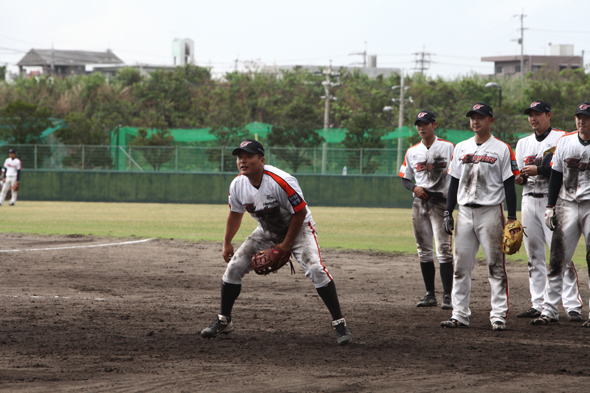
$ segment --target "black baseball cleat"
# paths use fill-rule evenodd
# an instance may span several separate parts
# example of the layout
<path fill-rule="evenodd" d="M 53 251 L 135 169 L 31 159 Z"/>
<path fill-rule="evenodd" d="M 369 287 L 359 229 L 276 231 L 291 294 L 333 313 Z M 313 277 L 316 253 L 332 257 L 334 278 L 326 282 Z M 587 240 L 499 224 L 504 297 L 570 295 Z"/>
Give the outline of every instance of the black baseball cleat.
<path fill-rule="evenodd" d="M 462 323 L 456 319 L 452 318 L 449 318 L 451 319 L 441 322 L 440 326 L 444 328 L 452 328 L 467 327 L 468 325 Z"/>
<path fill-rule="evenodd" d="M 531 325 L 545 325 L 556 324 L 558 323 L 558 319 L 550 318 L 549 316 L 545 315 L 541 315 L 540 317 L 531 321 L 530 322 Z"/>
<path fill-rule="evenodd" d="M 337 320 L 332 321 L 332 327 L 334 328 L 337 338 L 337 345 L 346 345 L 351 341 L 352 337 L 350 333 L 345 319 L 342 318 Z"/>
<path fill-rule="evenodd" d="M 495 331 L 502 331 L 506 330 L 506 326 L 504 322 L 502 321 L 494 321 L 492 324 L 492 329 Z"/>
<path fill-rule="evenodd" d="M 443 297 L 442 306 L 441 304 L 441 309 L 453 309 L 452 305 L 451 296 L 452 295 L 446 294 Z"/>
<path fill-rule="evenodd" d="M 582 320 L 582 318 L 579 312 L 575 311 L 571 311 L 569 312 L 568 313 L 568 321 L 571 322 L 581 322 Z"/>
<path fill-rule="evenodd" d="M 536 309 L 531 307 L 530 309 L 517 315 L 518 318 L 538 318 L 541 316 L 541 312 Z"/>
<path fill-rule="evenodd" d="M 223 334 L 227 334 L 234 330 L 233 324 L 231 320 L 231 317 L 229 318 L 222 315 L 218 315 L 218 317 L 212 322 L 210 326 L 205 329 L 201 331 L 201 336 L 204 338 L 210 338 L 214 337 L 219 333 Z"/>
<path fill-rule="evenodd" d="M 437 303 L 436 296 L 432 293 L 428 292 L 425 296 L 417 305 L 417 307 L 432 307 L 437 305 Z"/>

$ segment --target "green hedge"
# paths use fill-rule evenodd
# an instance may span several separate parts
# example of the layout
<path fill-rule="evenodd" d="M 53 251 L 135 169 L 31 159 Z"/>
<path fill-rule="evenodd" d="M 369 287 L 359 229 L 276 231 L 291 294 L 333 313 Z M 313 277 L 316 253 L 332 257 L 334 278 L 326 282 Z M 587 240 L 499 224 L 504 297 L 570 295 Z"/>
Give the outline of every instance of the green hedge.
<path fill-rule="evenodd" d="M 19 200 L 54 201 L 130 202 L 165 203 L 227 204 L 228 186 L 237 174 L 200 174 L 101 172 L 61 171 L 27 171 L 22 173 Z M 409 208 L 412 202 L 412 194 L 402 186 L 398 176 L 297 175 L 298 179 L 306 199 L 310 206 L 390 207 Z"/>

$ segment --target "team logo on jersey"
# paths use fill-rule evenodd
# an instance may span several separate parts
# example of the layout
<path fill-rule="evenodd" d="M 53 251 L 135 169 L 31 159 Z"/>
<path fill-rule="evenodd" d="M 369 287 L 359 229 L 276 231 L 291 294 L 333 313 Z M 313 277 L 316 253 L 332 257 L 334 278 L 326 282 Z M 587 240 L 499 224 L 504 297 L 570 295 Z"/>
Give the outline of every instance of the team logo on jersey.
<path fill-rule="evenodd" d="M 493 157 L 486 155 L 488 154 L 478 155 L 471 154 L 467 154 L 459 159 L 464 163 L 462 164 L 477 164 L 481 162 L 484 163 L 493 164 L 497 161 L 497 157 Z"/>
<path fill-rule="evenodd" d="M 580 110 L 586 110 L 590 105 L 585 104 L 581 104 L 579 107 Z"/>
<path fill-rule="evenodd" d="M 242 143 L 241 141 L 240 147 L 244 147 L 251 143 L 251 141 L 243 141 Z"/>
<path fill-rule="evenodd" d="M 423 162 L 417 163 L 416 168 L 416 172 L 429 171 L 431 171 L 435 169 L 447 168 L 447 162 L 428 162 L 427 161 Z"/>
<path fill-rule="evenodd" d="M 542 159 L 541 157 L 533 156 L 528 156 L 524 158 L 524 164 L 527 165 L 541 165 Z"/>
<path fill-rule="evenodd" d="M 483 107 L 483 105 L 481 104 L 477 104 L 473 106 L 472 109 L 473 110 L 477 110 Z"/>
<path fill-rule="evenodd" d="M 564 159 L 565 164 L 566 162 L 567 168 L 576 169 L 580 171 L 585 171 L 589 169 L 590 169 L 590 162 L 581 162 L 581 159 L 577 158 L 571 158 L 567 159 Z"/>
<path fill-rule="evenodd" d="M 421 112 L 416 116 L 419 118 L 421 118 L 425 116 L 426 114 L 427 116 L 427 112 Z"/>

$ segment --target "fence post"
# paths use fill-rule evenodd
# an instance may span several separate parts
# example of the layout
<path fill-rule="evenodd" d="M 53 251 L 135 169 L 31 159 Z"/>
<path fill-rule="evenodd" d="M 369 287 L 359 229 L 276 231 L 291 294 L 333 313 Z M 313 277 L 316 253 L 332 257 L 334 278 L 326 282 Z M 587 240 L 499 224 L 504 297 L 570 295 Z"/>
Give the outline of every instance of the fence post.
<path fill-rule="evenodd" d="M 132 146 L 129 146 L 129 158 L 128 163 L 129 161 L 128 166 L 129 170 L 132 170 L 131 162 L 132 152 Z"/>
<path fill-rule="evenodd" d="M 224 148 L 222 145 L 221 150 L 221 171 L 223 174 L 224 170 Z"/>
<path fill-rule="evenodd" d="M 313 166 L 313 172 L 315 175 L 316 171 L 316 162 L 317 148 L 314 148 L 313 163 L 314 163 Z"/>
<path fill-rule="evenodd" d="M 178 172 L 178 146 L 175 146 L 175 172 Z"/>
<path fill-rule="evenodd" d="M 35 144 L 34 147 L 34 167 L 36 171 L 37 169 L 37 144 Z"/>
<path fill-rule="evenodd" d="M 362 176 L 363 170 L 363 150 L 361 147 L 360 152 L 360 173 Z"/>
<path fill-rule="evenodd" d="M 85 167 L 85 145 L 82 145 L 82 168 L 84 171 Z"/>

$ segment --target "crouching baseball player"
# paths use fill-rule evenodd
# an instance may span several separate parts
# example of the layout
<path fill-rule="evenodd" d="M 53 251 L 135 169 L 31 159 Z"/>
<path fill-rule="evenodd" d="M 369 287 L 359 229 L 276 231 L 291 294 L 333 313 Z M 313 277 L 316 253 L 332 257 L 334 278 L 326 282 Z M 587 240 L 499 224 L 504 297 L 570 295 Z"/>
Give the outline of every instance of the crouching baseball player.
<path fill-rule="evenodd" d="M 541 315 L 547 278 L 546 255 L 546 244 L 551 245 L 552 233 L 546 225 L 544 219 L 551 167 L 550 163 L 558 141 L 566 132 L 550 128 L 551 112 L 550 105 L 543 101 L 535 101 L 523 111 L 528 117 L 529 123 L 534 130 L 533 134 L 518 141 L 516 148 L 516 156 L 521 176 L 516 177 L 516 184 L 523 185 L 522 212 L 522 222 L 527 234 L 524 238 L 524 243 L 528 257 L 528 265 L 531 300 L 531 308 L 517 315 L 520 318 L 537 318 Z M 562 303 L 570 321 L 575 322 L 581 321 L 581 311 L 583 304 L 580 298 L 577 273 L 573 264 L 569 264 L 563 271 Z"/>
<path fill-rule="evenodd" d="M 427 111 L 421 111 L 416 117 L 415 124 L 422 141 L 407 150 L 404 161 L 399 173 L 403 186 L 414 193 L 414 199 L 412 209 L 412 222 L 420 263 L 421 270 L 426 289 L 426 295 L 416 306 L 421 307 L 428 307 L 438 305 L 435 293 L 435 271 L 433 241 L 433 235 L 435 240 L 443 290 L 442 309 L 452 309 L 451 300 L 451 294 L 453 278 L 453 261 L 451 249 L 451 236 L 445 232 L 442 226 L 450 177 L 447 172 L 453 153 L 454 147 L 452 143 L 439 138 L 435 134 L 437 123 L 434 113 Z M 416 179 L 416 184 L 411 183 L 412 176 Z"/>
<path fill-rule="evenodd" d="M 557 323 L 559 318 L 558 306 L 563 288 L 564 274 L 572 263 L 572 258 L 578 242 L 583 233 L 588 248 L 590 235 L 590 102 L 584 102 L 578 106 L 574 116 L 578 131 L 564 135 L 557 144 L 551 164 L 552 168 L 549 182 L 548 197 L 545 218 L 546 224 L 553 232 L 551 244 L 549 268 L 547 275 L 548 279 L 541 316 L 530 323 L 534 325 L 545 325 Z M 590 319 L 582 325 L 590 327 Z"/>
<path fill-rule="evenodd" d="M 22 168 L 21 161 L 16 156 L 16 151 L 13 149 L 9 149 L 9 158 L 6 159 L 2 168 L 2 172 L 4 176 L 4 180 L 0 194 L 0 206 L 2 205 L 9 191 L 11 191 L 11 197 L 9 205 L 13 207 L 17 199 L 17 196 L 20 183 L 20 172 Z"/>
<path fill-rule="evenodd" d="M 514 179 L 519 173 L 514 154 L 509 146 L 491 135 L 490 127 L 494 121 L 492 108 L 488 104 L 478 103 L 466 113 L 475 136 L 456 145 L 449 171 L 451 178 L 443 226 L 450 235 L 454 227 L 452 213 L 457 202 L 459 206 L 454 244 L 454 256 L 455 266 L 452 296 L 453 313 L 450 319 L 442 322 L 441 327 L 455 328 L 469 325 L 471 312 L 469 307 L 471 288 L 471 277 L 476 255 L 481 244 L 488 267 L 488 279 L 491 290 L 491 307 L 490 319 L 493 330 L 502 331 L 506 329 L 505 320 L 508 310 L 508 288 L 504 254 L 501 249 L 503 231 L 505 223 L 502 202 L 506 199 L 508 210 L 508 224 L 516 222 L 516 195 Z"/>
<path fill-rule="evenodd" d="M 338 345 L 348 344 L 351 340 L 351 335 L 341 311 L 334 281 L 322 261 L 315 225 L 298 183 L 294 177 L 279 169 L 265 164 L 264 149 L 261 143 L 254 140 L 245 140 L 232 153 L 237 156 L 237 164 L 240 174 L 231 182 L 229 198 L 230 211 L 227 221 L 222 256 L 228 265 L 222 279 L 220 315 L 200 334 L 207 339 L 220 333 L 225 334 L 230 333 L 234 327 L 231 314 L 234 303 L 240 294 L 243 277 L 252 270 L 252 256 L 258 252 L 274 246 L 277 253 L 290 252 L 303 268 L 306 276 L 312 280 L 319 295 L 327 307 L 332 317 L 332 326 L 336 333 Z M 231 242 L 240 227 L 245 212 L 249 213 L 260 224 L 238 249 L 235 253 Z"/>

